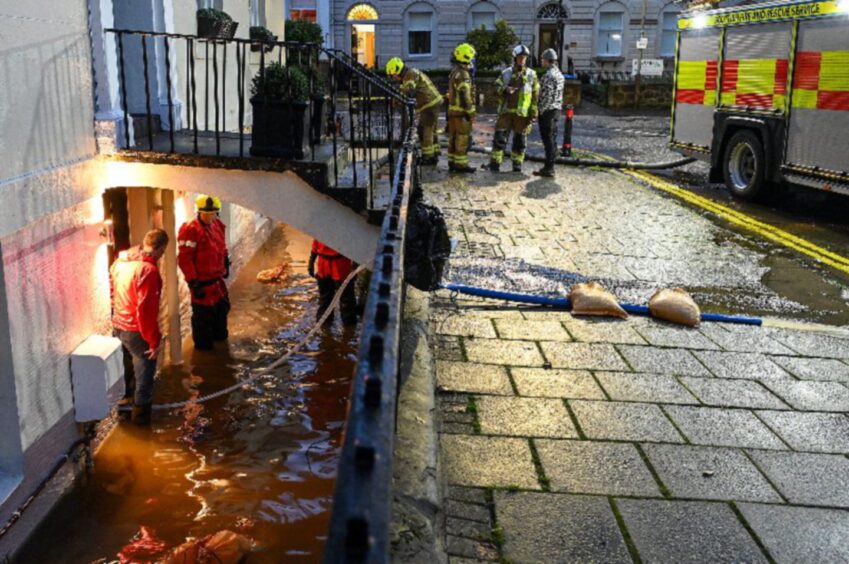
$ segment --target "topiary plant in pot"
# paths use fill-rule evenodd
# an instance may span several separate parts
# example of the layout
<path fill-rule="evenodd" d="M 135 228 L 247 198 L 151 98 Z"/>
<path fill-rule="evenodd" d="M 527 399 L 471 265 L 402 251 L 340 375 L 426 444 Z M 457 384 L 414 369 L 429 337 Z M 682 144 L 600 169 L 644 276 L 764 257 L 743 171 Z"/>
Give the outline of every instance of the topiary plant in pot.
<path fill-rule="evenodd" d="M 220 10 L 210 8 L 198 10 L 196 14 L 197 17 L 198 37 L 221 39 L 232 39 L 239 24 L 233 21 L 229 14 Z"/>
<path fill-rule="evenodd" d="M 310 86 L 308 77 L 301 69 L 293 66 L 284 66 L 276 62 L 266 67 L 264 71 L 253 78 L 251 87 L 253 115 L 252 142 L 250 152 L 253 156 L 275 157 L 290 159 L 303 159 L 304 118 L 310 93 Z"/>
<path fill-rule="evenodd" d="M 262 50 L 269 52 L 274 48 L 274 44 L 278 39 L 276 35 L 263 26 L 253 26 L 249 28 L 249 36 L 252 41 L 250 49 L 253 53 Z"/>

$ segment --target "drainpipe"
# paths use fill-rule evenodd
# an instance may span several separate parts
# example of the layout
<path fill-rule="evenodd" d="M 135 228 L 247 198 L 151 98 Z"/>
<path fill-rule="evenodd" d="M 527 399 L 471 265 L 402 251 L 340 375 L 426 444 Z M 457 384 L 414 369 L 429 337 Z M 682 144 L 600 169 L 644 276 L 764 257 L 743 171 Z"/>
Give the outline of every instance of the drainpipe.
<path fill-rule="evenodd" d="M 168 245 L 164 258 L 164 269 L 166 296 L 168 337 L 170 364 L 182 364 L 182 341 L 180 316 L 179 280 L 177 270 L 177 228 L 174 207 L 174 192 L 170 190 L 163 190 L 161 194 L 162 201 L 163 225 L 173 243 Z"/>
<path fill-rule="evenodd" d="M 643 58 L 644 49 L 637 48 L 639 52 L 638 57 L 637 74 L 635 78 L 634 109 L 638 109 L 642 71 L 641 65 Z M 640 41 L 645 37 L 644 29 L 647 6 L 647 0 L 642 0 L 641 20 L 640 27 Z"/>

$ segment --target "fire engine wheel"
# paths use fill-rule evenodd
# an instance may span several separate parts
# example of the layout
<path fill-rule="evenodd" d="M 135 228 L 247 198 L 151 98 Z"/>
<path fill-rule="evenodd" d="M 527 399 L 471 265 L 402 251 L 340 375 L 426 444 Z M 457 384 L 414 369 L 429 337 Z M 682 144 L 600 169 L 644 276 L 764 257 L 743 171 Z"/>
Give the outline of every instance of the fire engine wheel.
<path fill-rule="evenodd" d="M 754 133 L 744 130 L 733 134 L 726 147 L 724 162 L 724 176 L 726 185 L 732 194 L 737 197 L 748 200 L 755 200 L 763 195 L 765 182 L 764 177 L 765 161 L 762 143 Z"/>

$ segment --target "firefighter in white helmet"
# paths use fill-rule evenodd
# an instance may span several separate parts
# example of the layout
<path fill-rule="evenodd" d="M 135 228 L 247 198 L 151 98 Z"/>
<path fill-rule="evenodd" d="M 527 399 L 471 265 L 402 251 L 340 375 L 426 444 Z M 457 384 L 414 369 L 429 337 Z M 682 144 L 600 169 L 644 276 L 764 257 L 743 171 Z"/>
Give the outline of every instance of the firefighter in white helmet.
<path fill-rule="evenodd" d="M 527 135 L 538 115 L 537 104 L 539 89 L 539 81 L 535 71 L 526 65 L 530 51 L 525 45 L 518 45 L 513 50 L 513 65 L 502 72 L 496 83 L 499 99 L 499 107 L 489 168 L 494 172 L 499 172 L 510 132 L 513 133 L 511 156 L 513 172 L 521 172 L 525 154 Z"/>

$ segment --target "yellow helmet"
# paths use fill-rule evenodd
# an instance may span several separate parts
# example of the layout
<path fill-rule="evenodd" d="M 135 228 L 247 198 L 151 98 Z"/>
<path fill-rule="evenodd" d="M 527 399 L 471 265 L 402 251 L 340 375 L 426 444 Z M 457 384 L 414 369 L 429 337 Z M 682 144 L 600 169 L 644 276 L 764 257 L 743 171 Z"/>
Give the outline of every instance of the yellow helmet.
<path fill-rule="evenodd" d="M 390 59 L 387 63 L 385 67 L 386 73 L 389 76 L 393 76 L 400 75 L 404 67 L 403 60 L 397 57 L 395 57 Z"/>
<path fill-rule="evenodd" d="M 221 208 L 221 202 L 218 197 L 201 194 L 195 200 L 197 212 L 220 212 Z"/>
<path fill-rule="evenodd" d="M 462 43 L 457 46 L 454 51 L 454 56 L 457 61 L 466 64 L 470 64 L 475 57 L 476 53 L 475 48 L 471 44 L 467 43 Z"/>

